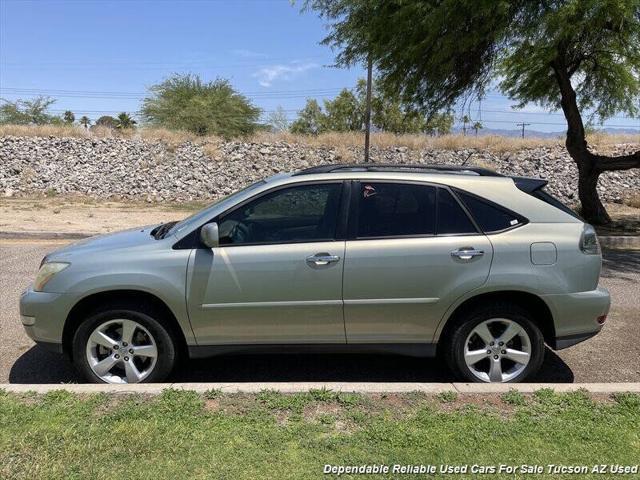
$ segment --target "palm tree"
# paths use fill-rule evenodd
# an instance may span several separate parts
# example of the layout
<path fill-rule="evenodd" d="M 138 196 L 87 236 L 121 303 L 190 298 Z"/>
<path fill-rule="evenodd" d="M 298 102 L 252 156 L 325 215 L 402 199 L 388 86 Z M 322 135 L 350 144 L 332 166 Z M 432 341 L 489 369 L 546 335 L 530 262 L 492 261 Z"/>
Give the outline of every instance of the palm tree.
<path fill-rule="evenodd" d="M 73 112 L 69 110 L 68 110 L 64 112 L 63 117 L 63 121 L 67 124 L 73 124 L 73 123 L 75 120 L 75 116 Z"/>
<path fill-rule="evenodd" d="M 133 128 L 138 123 L 127 113 L 122 111 L 117 117 L 115 126 L 119 129 L 128 129 Z"/>
<path fill-rule="evenodd" d="M 478 134 L 478 131 L 483 128 L 483 126 L 481 122 L 477 121 L 472 125 L 472 127 L 475 131 L 475 135 L 477 138 Z"/>
<path fill-rule="evenodd" d="M 463 135 L 466 136 L 467 124 L 471 121 L 468 115 L 464 115 L 461 120 L 462 120 L 463 124 Z"/>
<path fill-rule="evenodd" d="M 91 123 L 91 120 L 86 116 L 82 116 L 79 121 L 80 124 L 84 126 L 85 129 L 89 129 L 88 128 Z"/>

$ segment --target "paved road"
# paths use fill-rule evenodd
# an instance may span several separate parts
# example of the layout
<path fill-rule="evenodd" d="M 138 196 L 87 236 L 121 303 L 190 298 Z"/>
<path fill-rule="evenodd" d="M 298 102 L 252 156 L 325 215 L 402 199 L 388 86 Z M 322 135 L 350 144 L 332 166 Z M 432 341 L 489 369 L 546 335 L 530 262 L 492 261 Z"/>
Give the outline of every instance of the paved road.
<path fill-rule="evenodd" d="M 228 356 L 189 362 L 178 369 L 170 380 L 176 382 L 310 381 L 329 382 L 447 382 L 452 380 L 445 367 L 434 360 L 378 355 L 255 355 L 251 356 Z M 606 252 L 601 284 L 610 289 L 613 299 L 613 307 L 606 326 L 601 334 L 587 342 L 557 353 L 549 350 L 541 373 L 531 381 L 541 382 L 640 382 L 640 252 Z M 63 357 L 36 346 L 24 333 L 20 324 L 17 303 L 21 291 L 30 283 L 44 254 L 60 245 L 50 242 L 7 241 L 0 241 L 0 383 L 45 383 L 74 382 L 80 380 L 70 363 Z"/>

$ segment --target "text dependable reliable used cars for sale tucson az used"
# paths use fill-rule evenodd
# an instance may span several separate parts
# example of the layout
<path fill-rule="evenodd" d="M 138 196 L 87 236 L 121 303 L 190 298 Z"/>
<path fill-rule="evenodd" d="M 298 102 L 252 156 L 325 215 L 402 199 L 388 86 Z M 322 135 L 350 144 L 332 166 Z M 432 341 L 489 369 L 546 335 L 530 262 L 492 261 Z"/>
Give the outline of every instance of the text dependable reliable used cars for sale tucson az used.
<path fill-rule="evenodd" d="M 611 304 L 608 292 L 598 286 L 602 257 L 595 230 L 544 190 L 545 180 L 507 177 L 485 169 L 459 166 L 373 165 L 326 165 L 270 178 L 220 200 L 183 221 L 90 238 L 46 255 L 35 280 L 20 300 L 21 320 L 29 336 L 41 344 L 70 356 L 88 381 L 117 383 L 156 382 L 165 379 L 178 360 L 234 352 L 381 352 L 419 356 L 441 356 L 459 379 L 478 382 L 516 382 L 526 380 L 542 366 L 546 343 L 553 349 L 567 348 L 600 332 Z"/>

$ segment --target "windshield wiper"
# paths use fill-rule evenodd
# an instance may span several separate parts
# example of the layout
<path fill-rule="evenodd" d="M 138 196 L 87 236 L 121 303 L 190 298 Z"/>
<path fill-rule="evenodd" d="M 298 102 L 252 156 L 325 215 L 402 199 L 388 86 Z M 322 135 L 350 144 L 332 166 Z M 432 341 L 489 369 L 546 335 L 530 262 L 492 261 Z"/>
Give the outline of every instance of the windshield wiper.
<path fill-rule="evenodd" d="M 160 225 L 154 228 L 150 233 L 156 240 L 164 238 L 165 236 L 174 225 L 178 223 L 177 221 L 172 221 Z"/>

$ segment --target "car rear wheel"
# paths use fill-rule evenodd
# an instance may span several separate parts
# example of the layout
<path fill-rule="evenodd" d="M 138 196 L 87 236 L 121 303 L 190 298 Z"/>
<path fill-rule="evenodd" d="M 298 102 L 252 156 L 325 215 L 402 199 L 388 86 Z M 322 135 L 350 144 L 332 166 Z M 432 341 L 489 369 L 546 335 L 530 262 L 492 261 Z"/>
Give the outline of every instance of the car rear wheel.
<path fill-rule="evenodd" d="M 493 383 L 521 382 L 538 371 L 544 359 L 545 348 L 543 335 L 530 317 L 529 313 L 517 306 L 505 305 L 494 307 L 477 309 L 461 318 L 450 335 L 446 355 L 448 364 L 457 376 L 465 381 Z"/>
<path fill-rule="evenodd" d="M 121 384 L 162 381 L 168 376 L 176 362 L 176 346 L 168 331 L 159 321 L 149 314 L 131 310 L 119 309 L 99 312 L 91 316 L 85 321 L 81 323 L 74 336 L 73 343 L 73 354 L 74 362 L 85 377 L 92 382 Z"/>

